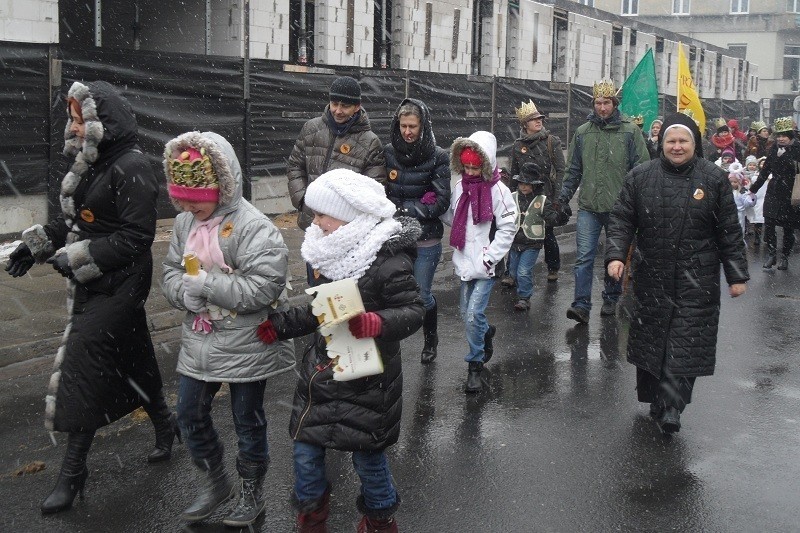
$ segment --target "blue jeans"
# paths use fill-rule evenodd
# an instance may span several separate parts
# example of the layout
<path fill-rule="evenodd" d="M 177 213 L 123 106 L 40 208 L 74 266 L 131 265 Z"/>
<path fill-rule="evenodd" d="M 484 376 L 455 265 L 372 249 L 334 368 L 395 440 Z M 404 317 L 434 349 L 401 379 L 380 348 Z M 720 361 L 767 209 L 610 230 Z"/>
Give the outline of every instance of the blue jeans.
<path fill-rule="evenodd" d="M 177 406 L 178 421 L 191 455 L 195 463 L 206 463 L 213 466 L 222 461 L 223 448 L 211 417 L 212 401 L 223 383 L 217 382 L 207 382 L 181 375 L 179 383 Z M 235 428 L 238 438 L 238 459 L 254 463 L 263 463 L 268 460 L 267 423 L 263 405 L 266 381 L 247 382 L 249 383 L 229 383 L 231 404 Z"/>
<path fill-rule="evenodd" d="M 434 274 L 441 257 L 442 249 L 441 242 L 433 246 L 417 248 L 417 257 L 413 266 L 413 274 L 420 288 L 420 293 L 425 310 L 429 310 L 433 308 L 436 302 L 431 292 Z"/>
<path fill-rule="evenodd" d="M 609 213 L 596 213 L 579 209 L 577 219 L 577 228 L 576 235 L 577 253 L 574 267 L 575 283 L 575 293 L 573 307 L 581 308 L 587 311 L 591 310 L 591 297 L 594 263 L 601 230 L 607 229 Z M 622 282 L 614 280 L 605 271 L 604 280 L 604 290 L 602 294 L 603 300 L 616 303 L 622 291 Z"/>
<path fill-rule="evenodd" d="M 354 468 L 361 481 L 361 493 L 367 508 L 373 510 L 380 510 L 389 508 L 397 502 L 397 494 L 388 465 L 388 461 L 384 451 L 353 451 L 352 458 Z M 294 441 L 295 496 L 300 503 L 321 498 L 328 487 L 328 482 L 326 478 L 325 460 L 326 448 L 317 445 Z"/>
<path fill-rule="evenodd" d="M 469 353 L 464 359 L 468 362 L 482 362 L 484 358 L 484 338 L 489 326 L 485 313 L 489 300 L 494 282 L 494 278 L 463 281 L 461 282 L 460 293 L 460 315 L 465 324 L 467 341 L 469 346 Z"/>
<path fill-rule="evenodd" d="M 520 299 L 530 299 L 533 292 L 533 269 L 541 249 L 526 249 L 522 251 L 517 251 L 512 248 L 509 255 L 509 272 L 511 277 L 516 281 L 517 287 L 517 294 Z"/>

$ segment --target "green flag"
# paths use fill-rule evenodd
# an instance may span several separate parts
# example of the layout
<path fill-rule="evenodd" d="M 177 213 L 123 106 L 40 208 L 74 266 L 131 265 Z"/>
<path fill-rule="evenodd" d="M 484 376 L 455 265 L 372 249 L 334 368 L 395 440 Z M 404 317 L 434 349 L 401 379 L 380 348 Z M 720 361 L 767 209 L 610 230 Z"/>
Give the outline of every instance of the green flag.
<path fill-rule="evenodd" d="M 650 124 L 657 118 L 659 109 L 658 92 L 655 67 L 652 47 L 645 54 L 625 81 L 622 87 L 622 96 L 619 109 L 623 113 L 631 117 L 643 115 L 643 128 L 645 132 L 649 131 Z"/>

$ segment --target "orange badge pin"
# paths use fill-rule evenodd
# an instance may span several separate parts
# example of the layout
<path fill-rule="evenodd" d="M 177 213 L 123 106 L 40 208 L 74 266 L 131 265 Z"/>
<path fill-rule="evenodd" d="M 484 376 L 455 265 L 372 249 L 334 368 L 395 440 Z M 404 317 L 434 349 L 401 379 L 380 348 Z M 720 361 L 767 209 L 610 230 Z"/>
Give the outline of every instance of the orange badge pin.
<path fill-rule="evenodd" d="M 351 150 L 351 146 L 348 144 L 344 143 L 340 146 L 340 150 L 342 154 L 348 154 Z"/>
<path fill-rule="evenodd" d="M 91 210 L 89 209 L 85 209 L 81 210 L 80 215 L 81 219 L 88 223 L 91 223 L 95 221 L 95 216 Z"/>
<path fill-rule="evenodd" d="M 523 154 L 527 153 L 528 150 L 527 147 L 523 146 L 520 150 Z"/>
<path fill-rule="evenodd" d="M 227 222 L 223 227 L 221 231 L 220 232 L 220 236 L 224 238 L 229 238 L 232 233 L 233 229 L 233 225 L 232 222 Z"/>
<path fill-rule="evenodd" d="M 398 175 L 397 170 L 393 169 L 389 172 L 388 176 L 390 180 L 396 180 Z"/>
<path fill-rule="evenodd" d="M 535 202 L 534 204 L 534 208 L 538 209 L 541 208 L 541 203 L 539 202 Z"/>
<path fill-rule="evenodd" d="M 704 197 L 704 192 L 701 188 L 697 188 L 693 194 L 693 198 L 697 200 L 702 200 Z"/>

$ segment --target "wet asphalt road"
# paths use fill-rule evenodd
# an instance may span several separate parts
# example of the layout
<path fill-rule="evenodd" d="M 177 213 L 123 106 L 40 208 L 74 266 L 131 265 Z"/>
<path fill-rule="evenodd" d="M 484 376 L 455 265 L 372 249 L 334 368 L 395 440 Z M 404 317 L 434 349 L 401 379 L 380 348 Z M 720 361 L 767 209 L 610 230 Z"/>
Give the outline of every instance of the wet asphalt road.
<path fill-rule="evenodd" d="M 698 380 L 693 401 L 682 417 L 683 430 L 671 439 L 662 437 L 643 404 L 636 402 L 634 368 L 625 361 L 626 321 L 600 317 L 597 305 L 588 326 L 576 326 L 563 315 L 572 298 L 571 269 L 565 270 L 559 283 L 547 283 L 538 263 L 534 307 L 526 314 L 512 311 L 513 295 L 496 286 L 489 309 L 490 320 L 498 325 L 494 358 L 485 371 L 487 391 L 474 397 L 462 393 L 465 374 L 463 329 L 457 314 L 457 283 L 452 276 L 436 277 L 440 311 L 440 356 L 432 366 L 420 366 L 421 331 L 404 342 L 404 408 L 401 441 L 389 450 L 391 468 L 404 501 L 397 515 L 402 532 L 660 531 L 800 531 L 800 412 L 800 327 L 800 257 L 793 257 L 789 272 L 762 272 L 760 255 L 751 252 L 751 280 L 746 296 L 733 300 L 723 295 L 716 375 Z M 38 506 L 53 485 L 64 450 L 63 435 L 55 448 L 42 426 L 43 399 L 51 360 L 0 369 L 0 500 L 0 531 L 52 532 L 127 531 L 223 531 L 221 510 L 204 523 L 189 527 L 176 518 L 195 496 L 194 473 L 185 445 L 177 445 L 171 462 L 149 467 L 144 460 L 152 445 L 152 429 L 147 418 L 126 418 L 100 431 L 89 457 L 90 472 L 84 501 L 77 500 L 72 511 L 44 519 Z M 288 500 L 292 482 L 291 445 L 287 430 L 294 376 L 288 375 L 269 381 L 266 401 L 272 462 L 267 480 L 268 509 L 252 530 L 268 532 L 292 532 L 294 517 Z M 359 486 L 347 453 L 329 452 L 328 471 L 334 486 L 330 524 L 331 532 L 353 532 L 359 517 L 354 504 Z M 177 340 L 171 332 L 156 340 L 170 402 L 175 405 Z M 226 459 L 233 473 L 235 442 L 227 394 L 224 388 L 215 406 L 215 421 L 227 446 Z M 16 477 L 9 473 L 35 459 L 47 464 L 42 472 Z"/>

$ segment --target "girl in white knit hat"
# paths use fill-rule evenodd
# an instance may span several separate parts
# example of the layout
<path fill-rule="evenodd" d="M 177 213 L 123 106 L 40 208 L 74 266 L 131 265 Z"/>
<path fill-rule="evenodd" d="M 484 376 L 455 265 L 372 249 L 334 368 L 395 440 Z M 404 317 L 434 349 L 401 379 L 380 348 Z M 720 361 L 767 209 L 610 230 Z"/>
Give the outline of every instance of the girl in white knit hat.
<path fill-rule="evenodd" d="M 346 169 L 337 169 L 325 173 L 309 184 L 304 202 L 314 213 L 312 225 L 307 229 L 301 251 L 303 258 L 313 267 L 317 285 L 349 278 L 356 280 L 366 312 L 349 320 L 349 330 L 355 338 L 374 337 L 384 368 L 383 373 L 347 381 L 334 380 L 334 361 L 327 355 L 325 339 L 318 330 L 319 323 L 309 304 L 274 313 L 259 327 L 258 334 L 264 342 L 270 343 L 314 333 L 313 346 L 305 353 L 295 394 L 289 433 L 294 440 L 295 496 L 298 532 L 325 531 L 331 487 L 325 475 L 325 450 L 333 449 L 352 452 L 353 465 L 361 480 L 361 493 L 356 503 L 363 515 L 357 532 L 397 531 L 397 524 L 393 516 L 400 502 L 388 465 L 385 449 L 396 442 L 399 436 L 402 398 L 402 373 L 399 341 L 414 333 L 422 325 L 424 310 L 413 271 L 417 240 L 422 232 L 419 223 L 410 217 L 393 218 L 397 207 L 386 198 L 383 186 L 375 180 Z"/>

